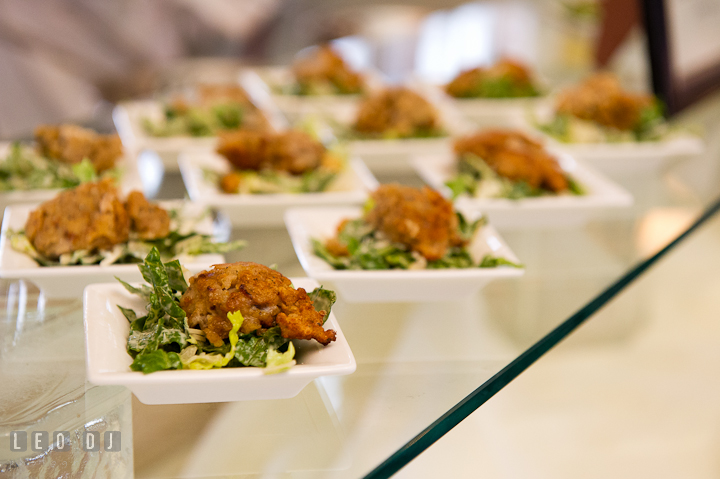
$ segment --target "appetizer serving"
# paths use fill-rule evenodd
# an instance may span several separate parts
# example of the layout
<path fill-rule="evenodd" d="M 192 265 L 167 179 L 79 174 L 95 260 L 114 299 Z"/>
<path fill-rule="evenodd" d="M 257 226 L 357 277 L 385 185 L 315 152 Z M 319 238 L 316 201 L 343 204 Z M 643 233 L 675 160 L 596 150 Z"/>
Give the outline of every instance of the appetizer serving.
<path fill-rule="evenodd" d="M 145 404 L 168 404 L 201 403 L 290 398 L 296 395 L 312 380 L 321 376 L 351 374 L 357 364 L 331 308 L 334 296 L 309 278 L 287 278 L 262 266 L 251 263 L 209 266 L 187 285 L 177 262 L 163 264 L 154 252 L 143 265 L 131 266 L 137 277 L 134 281 L 142 282 L 138 266 L 149 284 L 123 286 L 117 282 L 87 285 L 84 295 L 84 323 L 88 381 L 98 385 L 121 385 L 127 387 Z M 317 338 L 327 345 L 313 339 L 288 339 L 292 337 Z M 142 374 L 130 368 L 134 364 L 135 369 L 153 374 Z M 160 370 L 176 367 L 183 370 Z M 214 293 L 207 288 L 218 288 Z"/>
<path fill-rule="evenodd" d="M 336 340 L 336 331 L 322 328 L 335 300 L 335 293 L 320 287 L 308 293 L 302 288 L 295 289 L 290 280 L 278 272 L 260 264 L 244 262 L 217 265 L 190 278 L 189 285 L 184 278 L 182 268 L 177 260 L 163 264 L 157 249 L 153 249 L 139 267 L 148 285 L 137 287 L 123 282 L 123 286 L 131 293 L 139 295 L 147 302 L 146 315 L 138 317 L 134 310 L 117 305 L 131 325 L 126 350 L 134 359 L 129 368 L 147 373 L 171 369 L 207 369 L 248 366 L 265 368 L 267 372 L 279 372 L 295 365 L 293 339 L 314 340 L 323 345 Z"/>
<path fill-rule="evenodd" d="M 426 138 L 437 137 L 446 135 L 438 110 L 428 101 L 412 89 L 404 87 L 395 87 L 386 89 L 370 96 L 363 100 L 359 107 L 349 136 L 359 139 L 373 139 Z"/>
<path fill-rule="evenodd" d="M 510 266 L 519 267 L 519 265 L 503 257 L 498 257 L 488 254 L 477 260 L 472 257 L 467 247 L 478 229 L 485 223 L 483 217 L 469 223 L 462 214 L 455 212 L 452 203 L 445 199 L 437 192 L 427 187 L 420 189 L 393 184 L 381 185 L 371 196 L 361 218 L 346 219 L 338 225 L 336 235 L 323 241 L 312 239 L 314 253 L 336 269 L 376 270 L 397 269 L 435 269 Z"/>
<path fill-rule="evenodd" d="M 632 93 L 624 90 L 615 76 L 609 73 L 598 73 L 588 78 L 576 87 L 569 88 L 559 94 L 555 104 L 553 117 L 548 122 L 540 121 L 537 125 L 539 129 L 560 141 L 568 143 L 640 142 L 661 140 L 669 129 L 663 117 L 661 103 L 651 95 Z"/>
<path fill-rule="evenodd" d="M 535 85 L 529 70 L 524 64 L 508 59 L 504 59 L 491 66 L 486 68 L 479 67 L 464 71 L 459 74 L 445 86 L 445 91 L 450 95 L 456 98 L 511 98 L 534 97 L 539 95 L 539 90 Z"/>
<path fill-rule="evenodd" d="M 584 188 L 562 169 L 556 158 L 539 142 L 519 131 L 506 129 L 486 129 L 454 141 L 454 150 L 457 161 L 456 174 L 444 183 L 453 191 L 453 197 L 464 195 L 481 198 L 499 198 L 518 199 L 537 196 L 566 194 L 579 195 L 585 194 Z"/>
<path fill-rule="evenodd" d="M 246 131 L 227 132 L 220 135 L 217 152 L 228 160 L 234 170 L 219 176 L 211 169 L 206 169 L 206 174 L 226 193 L 258 194 L 265 193 L 306 193 L 326 191 L 341 172 L 347 167 L 344 155 L 327 148 L 322 143 L 303 131 L 297 130 L 290 130 L 279 133 Z"/>
<path fill-rule="evenodd" d="M 86 183 L 73 189 L 63 191 L 54 199 L 44 203 L 29 213 L 23 231 L 7 231 L 12 248 L 33 258 L 39 266 L 104 265 L 134 263 L 141 261 L 151 248 L 157 247 L 166 258 L 184 255 L 192 256 L 213 253 L 223 253 L 243 246 L 243 242 L 213 243 L 210 236 L 192 230 L 198 219 L 184 217 L 179 210 L 168 210 L 148 202 L 142 193 L 133 190 L 124 201 L 110 179 L 92 183 Z"/>
<path fill-rule="evenodd" d="M 338 95 L 359 94 L 363 92 L 365 86 L 363 76 L 350 68 L 339 54 L 329 45 L 322 45 L 308 51 L 308 53 L 296 59 L 292 66 L 292 73 L 296 82 L 288 90 L 281 92 L 299 95 Z"/>
<path fill-rule="evenodd" d="M 101 135 L 91 130 L 74 125 L 65 124 L 61 125 L 41 125 L 35 129 L 35 149 L 14 142 L 7 155 L 0 163 L 0 191 L 4 192 L 17 190 L 54 189 L 73 187 L 87 181 L 91 181 L 100 177 L 117 177 L 116 163 L 123 155 L 122 146 L 118 135 Z"/>
<path fill-rule="evenodd" d="M 155 120 L 148 117 L 143 118 L 142 124 L 147 134 L 158 137 L 188 136 L 195 137 L 205 137 L 217 135 L 220 131 L 241 129 L 255 131 L 264 131 L 270 129 L 270 125 L 266 117 L 252 102 L 243 88 L 238 85 L 198 85 L 196 89 L 196 101 L 181 97 L 176 97 L 164 106 L 164 118 Z"/>

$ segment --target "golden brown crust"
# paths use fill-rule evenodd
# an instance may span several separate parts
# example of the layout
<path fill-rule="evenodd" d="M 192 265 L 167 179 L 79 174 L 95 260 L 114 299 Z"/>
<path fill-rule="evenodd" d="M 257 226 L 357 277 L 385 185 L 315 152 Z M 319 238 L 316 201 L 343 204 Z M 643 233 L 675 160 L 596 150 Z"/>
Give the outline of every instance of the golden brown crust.
<path fill-rule="evenodd" d="M 25 234 L 37 251 L 49 258 L 57 259 L 60 255 L 80 250 L 94 251 L 111 249 L 115 245 L 128 241 L 130 231 L 136 231 L 141 239 L 157 239 L 169 235 L 169 215 L 165 210 L 148 202 L 142 193 L 135 191 L 131 192 L 124 204 L 111 178 L 94 183 L 86 183 L 75 188 L 61 192 L 57 197 L 42 204 L 35 210 L 30 213 L 25 225 Z"/>
<path fill-rule="evenodd" d="M 571 115 L 583 120 L 595 122 L 601 125 L 621 130 L 631 130 L 637 127 L 641 117 L 642 109 L 652 104 L 653 99 L 650 95 L 635 94 L 624 91 L 617 78 L 611 73 L 598 73 L 588 78 L 576 87 L 567 89 L 559 94 L 556 104 L 556 112 Z"/>
<path fill-rule="evenodd" d="M 140 191 L 132 191 L 128 196 L 125 204 L 131 223 L 131 229 L 137 233 L 139 238 L 146 240 L 152 240 L 162 238 L 168 236 L 170 229 L 170 218 L 168 212 L 157 205 L 150 203 Z"/>
<path fill-rule="evenodd" d="M 89 250 L 108 249 L 115 245 L 129 240 L 130 220 L 112 180 L 108 179 L 97 183 L 86 183 L 74 189 L 62 192 L 54 199 L 44 203 L 30 214 L 25 226 L 25 233 L 29 240 L 40 253 L 50 258 L 57 258 L 63 254 L 79 250 Z"/>
<path fill-rule="evenodd" d="M 554 157 L 547 152 L 541 144 L 522 133 L 514 130 L 500 129 L 486 129 L 466 137 L 458 138 L 453 145 L 456 155 L 472 154 L 482 159 L 495 171 L 500 175 L 514 181 L 523 181 L 534 188 L 542 188 L 557 192 L 568 190 L 568 182 L 562 170 Z"/>
<path fill-rule="evenodd" d="M 201 272 L 189 279 L 189 287 L 180 300 L 180 305 L 186 313 L 190 327 L 197 327 L 203 330 L 211 343 L 220 347 L 232 326 L 226 315 L 230 312 L 240 311 L 243 316 L 243 322 L 240 330 L 240 334 L 248 334 L 255 331 L 261 332 L 276 325 L 280 326 L 282 337 L 289 339 L 314 339 L 323 344 L 327 344 L 335 339 L 335 332 L 331 330 L 324 330 L 322 326 L 324 317 L 313 308 L 312 302 L 303 288 L 295 290 L 289 280 L 281 274 L 265 266 L 248 262 L 216 265 L 210 270 Z"/>
<path fill-rule="evenodd" d="M 442 258 L 450 246 L 459 245 L 463 243 L 457 235 L 458 221 L 451 202 L 442 197 L 438 192 L 426 187 L 420 189 L 394 184 L 382 185 L 372 193 L 373 208 L 365 215 L 365 220 L 376 229 L 384 233 L 391 241 L 402 243 L 431 261 Z"/>
<path fill-rule="evenodd" d="M 419 131 L 430 131 L 439 130 L 441 127 L 438 113 L 434 106 L 417 93 L 410 89 L 401 87 L 387 89 L 377 94 L 370 96 L 363 101 L 359 107 L 354 126 L 358 132 L 372 134 L 381 134 L 388 133 L 402 137 L 414 136 Z"/>
<path fill-rule="evenodd" d="M 361 75 L 351 70 L 342 58 L 328 45 L 321 45 L 310 54 L 295 61 L 292 66 L 292 71 L 298 83 L 307 85 L 328 83 L 329 82 L 342 92 L 348 93 L 359 92 L 363 89 L 363 79 Z"/>
<path fill-rule="evenodd" d="M 242 170 L 253 170 L 272 169 L 278 171 L 285 171 L 295 176 L 318 168 L 321 164 L 326 151 L 324 146 L 309 135 L 303 132 L 295 130 L 290 130 L 280 133 L 239 131 L 225 132 L 220 135 L 217 151 L 223 156 L 235 167 Z"/>
<path fill-rule="evenodd" d="M 40 125 L 35 130 L 35 139 L 38 151 L 42 155 L 63 162 L 73 164 L 81 162 L 84 158 L 88 158 L 98 173 L 113 168 L 117 159 L 121 157 L 123 153 L 120 138 L 116 135 L 100 135 L 91 130 L 74 125 Z"/>
<path fill-rule="evenodd" d="M 445 89 L 450 96 L 461 97 L 471 94 L 476 88 L 478 83 L 486 78 L 490 79 L 506 77 L 510 77 L 516 85 L 530 87 L 532 86 L 532 79 L 530 71 L 524 64 L 510 59 L 504 59 L 487 68 L 483 68 L 479 67 L 463 71 L 457 75 L 454 79 L 445 86 Z"/>

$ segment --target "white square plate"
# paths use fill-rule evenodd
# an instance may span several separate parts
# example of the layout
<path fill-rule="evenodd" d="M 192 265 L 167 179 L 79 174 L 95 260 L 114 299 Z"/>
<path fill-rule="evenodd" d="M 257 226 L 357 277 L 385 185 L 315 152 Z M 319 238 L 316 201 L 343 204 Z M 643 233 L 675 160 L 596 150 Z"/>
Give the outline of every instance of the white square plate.
<path fill-rule="evenodd" d="M 362 158 L 370 170 L 379 174 L 405 174 L 413 172 L 409 160 L 415 155 L 439 153 L 446 151 L 451 147 L 451 137 L 466 133 L 472 129 L 472 125 L 465 120 L 446 96 L 434 88 L 419 84 L 413 84 L 408 86 L 413 89 L 436 107 L 440 115 L 441 124 L 447 135 L 443 137 L 429 138 L 383 139 L 358 139 L 349 141 L 350 148 L 353 155 Z M 332 119 L 342 125 L 351 125 L 355 119 L 359 103 L 352 105 L 339 106 L 333 110 Z"/>
<path fill-rule="evenodd" d="M 266 375 L 261 368 L 250 367 L 207 370 L 182 370 L 160 371 L 149 374 L 131 371 L 132 357 L 126 352 L 126 344 L 129 332 L 129 323 L 118 308 L 118 304 L 139 312 L 145 311 L 142 299 L 127 292 L 118 282 L 109 284 L 94 284 L 87 287 L 84 294 L 84 316 L 86 347 L 87 377 L 90 382 L 97 385 L 119 385 L 127 387 L 145 404 L 168 404 L 201 403 L 290 398 L 296 395 L 312 380 L 321 376 L 350 374 L 356 370 L 355 359 L 333 313 L 327 319 L 325 327 L 336 331 L 336 340 L 324 347 L 314 341 L 294 340 L 297 364 L 288 371 L 276 374 Z M 307 278 L 292 278 L 293 285 L 310 291 L 317 286 L 316 282 Z"/>
<path fill-rule="evenodd" d="M 335 180 L 328 191 L 315 193 L 289 194 L 229 194 L 222 191 L 217 185 L 207 180 L 202 169 L 206 168 L 222 174 L 231 171 L 231 167 L 227 160 L 218 154 L 211 151 L 184 152 L 179 159 L 182 176 L 191 200 L 217 209 L 228 217 L 234 226 L 273 226 L 282 225 L 284 212 L 288 207 L 299 206 L 357 205 L 366 201 L 368 191 L 374 190 L 379 184 L 360 160 L 354 159 L 349 162 L 349 168 Z"/>
<path fill-rule="evenodd" d="M 0 211 L 4 211 L 7 206 L 18 204 L 33 203 L 40 203 L 54 198 L 62 190 L 58 189 L 35 189 L 33 190 L 20 190 L 4 192 L 0 192 Z M 120 189 L 126 194 L 133 190 L 143 191 L 143 186 L 138 169 L 136 159 L 133 155 L 126 151 L 122 158 L 118 161 L 117 165 L 123 172 L 120 182 Z M 7 157 L 12 143 L 5 142 L 0 142 L 0 161 L 2 161 Z"/>
<path fill-rule="evenodd" d="M 346 301 L 353 302 L 417 302 L 461 300 L 476 292 L 493 279 L 521 276 L 525 269 L 510 267 L 431 270 L 389 270 L 385 271 L 353 270 L 337 270 L 313 253 L 311 238 L 324 240 L 334 235 L 338 224 L 346 218 L 359 218 L 362 213 L 360 208 L 299 208 L 288 210 L 285 215 L 285 221 L 298 258 L 306 273 L 323 284 L 329 283 L 336 287 Z M 473 259 L 479 263 L 485 254 L 493 254 L 517 263 L 518 259 L 491 225 L 486 225 L 479 229 L 469 247 Z"/>
<path fill-rule="evenodd" d="M 566 151 L 579 161 L 584 161 L 592 165 L 601 171 L 609 173 L 627 173 L 656 171 L 677 160 L 701 154 L 705 151 L 705 145 L 702 138 L 685 132 L 669 132 L 666 138 L 657 141 L 602 143 L 564 143 L 559 141 L 536 128 L 533 122 L 526 118 L 524 128 L 536 135 L 541 135 L 550 147 Z M 551 103 L 545 103 L 534 110 L 536 118 L 542 122 L 549 121 L 553 113 Z"/>
<path fill-rule="evenodd" d="M 31 211 L 37 208 L 37 204 L 29 205 L 25 204 L 7 207 L 4 214 L 0 236 L 0 278 L 29 280 L 35 283 L 47 297 L 80 297 L 86 285 L 93 283 L 113 281 L 117 277 L 127 282 L 136 282 L 143 280 L 136 264 L 109 265 L 105 266 L 95 265 L 80 265 L 43 267 L 27 255 L 12 248 L 7 230 L 22 230 Z M 224 263 L 224 256 L 219 254 L 208 254 L 192 257 L 182 258 L 183 265 L 193 273 L 208 269 L 212 264 Z M 198 225 L 197 230 L 212 235 L 212 222 L 209 218 L 207 223 Z M 167 208 L 173 203 L 161 203 Z"/>
<path fill-rule="evenodd" d="M 556 151 L 552 151 L 563 170 L 586 190 L 586 195 L 578 196 L 569 194 L 526 198 L 515 200 L 503 198 L 472 198 L 462 194 L 455 202 L 456 207 L 463 212 L 472 213 L 482 212 L 487 215 L 493 225 L 499 228 L 520 228 L 550 226 L 575 226 L 593 218 L 594 214 L 608 208 L 628 207 L 633 204 L 633 198 L 631 194 L 590 167 L 575 161 L 570 155 Z M 416 157 L 412 162 L 417 173 L 425 182 L 448 198 L 452 196 L 451 190 L 444 183 L 456 173 L 456 160 L 447 153 L 443 155 Z"/>

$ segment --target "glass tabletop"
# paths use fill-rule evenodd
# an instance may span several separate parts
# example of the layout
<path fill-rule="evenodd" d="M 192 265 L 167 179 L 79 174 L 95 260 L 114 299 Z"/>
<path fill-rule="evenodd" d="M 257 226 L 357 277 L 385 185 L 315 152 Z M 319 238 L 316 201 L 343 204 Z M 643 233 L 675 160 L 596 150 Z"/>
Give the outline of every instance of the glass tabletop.
<path fill-rule="evenodd" d="M 54 477 L 62 473 L 105 470 L 118 477 L 218 477 L 349 478 L 372 477 L 497 477 L 606 477 L 633 463 L 643 478 L 651 471 L 714 470 L 709 460 L 695 461 L 716 444 L 716 430 L 702 420 L 716 424 L 717 387 L 711 386 L 720 331 L 713 319 L 720 254 L 720 221 L 710 209 L 706 222 L 662 251 L 714 204 L 719 179 L 720 97 L 715 96 L 687 113 L 683 121 L 703 126 L 709 143 L 706 153 L 695 158 L 673 160 L 646 169 L 607 171 L 608 175 L 633 193 L 635 205 L 569 227 L 501 229 L 501 234 L 527 268 L 524 277 L 495 281 L 471 298 L 457 302 L 360 304 L 338 301 L 335 312 L 357 361 L 357 371 L 348 376 L 318 378 L 293 399 L 162 406 L 143 405 L 124 388 L 95 387 L 85 382 L 81 301 L 48 300 L 31 283 L 2 282 L 2 334 L 0 338 L 0 475 Z M 304 276 L 285 228 L 241 228 L 232 231 L 232 237 L 249 241 L 247 249 L 227 255 L 228 261 L 248 260 L 276 265 L 285 276 Z M 75 450 L 12 450 L 18 433 L 69 431 Z M 178 175 L 166 174 L 157 198 L 181 198 L 186 194 Z M 99 431 L 103 449 L 95 453 L 82 451 L 80 439 L 84 431 Z M 118 452 L 104 450 L 114 431 L 122 433 Z M 384 176 L 379 180 L 421 184 L 418 177 Z M 560 347 L 547 351 L 568 335 Z"/>

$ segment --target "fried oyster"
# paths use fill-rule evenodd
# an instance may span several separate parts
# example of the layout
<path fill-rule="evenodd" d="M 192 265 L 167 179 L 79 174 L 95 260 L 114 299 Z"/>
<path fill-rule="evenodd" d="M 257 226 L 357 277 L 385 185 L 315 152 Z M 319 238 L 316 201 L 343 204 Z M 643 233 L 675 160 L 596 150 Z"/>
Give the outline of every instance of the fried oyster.
<path fill-rule="evenodd" d="M 459 158 L 468 154 L 475 155 L 481 159 L 498 174 L 515 182 L 522 181 L 535 188 L 541 188 L 556 192 L 566 191 L 569 187 L 567 179 L 555 158 L 544 149 L 541 143 L 535 141 L 519 131 L 503 129 L 488 129 L 456 140 L 454 144 L 454 151 Z"/>
<path fill-rule="evenodd" d="M 340 94 L 348 94 L 361 93 L 363 89 L 363 77 L 350 69 L 343 59 L 328 45 L 321 45 L 310 54 L 295 61 L 292 67 L 292 71 L 302 94 L 314 94 L 321 93 L 327 90 L 333 90 Z"/>
<path fill-rule="evenodd" d="M 445 87 L 446 92 L 451 96 L 461 98 L 465 97 L 490 96 L 500 97 L 505 96 L 513 97 L 520 96 L 533 96 L 536 92 L 530 71 L 525 65 L 513 60 L 504 59 L 487 68 L 479 67 L 464 71 L 459 74 L 449 83 Z M 502 91 L 487 91 L 482 83 L 505 80 L 509 83 Z"/>
<path fill-rule="evenodd" d="M 278 272 L 259 264 L 248 262 L 238 263 L 214 265 L 211 270 L 204 271 L 190 278 L 188 288 L 180 300 L 180 305 L 187 315 L 189 327 L 201 329 L 206 335 L 207 340 L 215 346 L 221 346 L 233 326 L 227 316 L 229 312 L 240 311 L 243 317 L 240 334 L 261 333 L 272 327 L 279 326 L 283 339 L 314 339 L 325 346 L 336 338 L 335 331 L 323 329 L 324 312 L 317 312 L 314 308 L 311 300 L 303 288 L 294 289 L 289 279 Z"/>
<path fill-rule="evenodd" d="M 375 135 L 385 135 L 404 138 L 434 134 L 441 129 L 439 115 L 434 106 L 413 90 L 401 87 L 387 89 L 365 99 L 360 105 L 353 128 L 360 133 Z"/>
<path fill-rule="evenodd" d="M 643 109 L 652 106 L 654 99 L 649 95 L 631 93 L 624 90 L 616 76 L 610 73 L 598 73 L 588 78 L 576 87 L 567 89 L 559 94 L 556 104 L 556 113 L 561 114 L 566 114 L 574 116 L 580 119 L 597 123 L 601 125 L 619 130 L 633 130 L 639 125 Z"/>
<path fill-rule="evenodd" d="M 365 214 L 365 220 L 376 229 L 385 234 L 391 241 L 401 243 L 422 255 L 427 261 L 442 259 L 450 246 L 463 246 L 466 242 L 458 234 L 458 220 L 451 202 L 442 197 L 438 192 L 427 187 L 421 189 L 395 184 L 382 185 L 370 195 L 372 208 Z"/>
<path fill-rule="evenodd" d="M 70 164 L 80 163 L 86 157 L 93 165 L 98 174 L 114 167 L 116 162 L 123 154 L 120 138 L 116 135 L 101 135 L 91 130 L 74 125 L 64 124 L 62 125 L 40 125 L 35 130 L 35 140 L 37 145 L 38 153 L 46 157 Z"/>
<path fill-rule="evenodd" d="M 73 189 L 61 192 L 57 197 L 40 205 L 37 209 L 31 212 L 25 224 L 25 234 L 35 249 L 46 257 L 56 259 L 65 254 L 80 250 L 96 251 L 110 249 L 115 245 L 128 241 L 131 231 L 136 231 L 144 239 L 156 239 L 169 235 L 169 217 L 167 212 L 161 208 L 149 204 L 141 192 L 131 192 L 127 203 L 123 203 L 111 179 L 107 179 L 96 183 L 87 183 Z"/>

